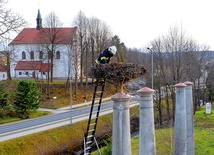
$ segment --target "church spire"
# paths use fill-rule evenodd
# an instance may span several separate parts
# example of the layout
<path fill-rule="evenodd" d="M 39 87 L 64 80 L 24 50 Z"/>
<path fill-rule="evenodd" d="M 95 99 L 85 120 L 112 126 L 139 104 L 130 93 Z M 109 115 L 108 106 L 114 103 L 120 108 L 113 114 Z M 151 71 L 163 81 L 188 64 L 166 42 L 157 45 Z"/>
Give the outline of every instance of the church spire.
<path fill-rule="evenodd" d="M 38 10 L 37 19 L 36 17 L 37 24 L 36 29 L 39 30 L 42 28 L 42 20 L 39 8 Z"/>

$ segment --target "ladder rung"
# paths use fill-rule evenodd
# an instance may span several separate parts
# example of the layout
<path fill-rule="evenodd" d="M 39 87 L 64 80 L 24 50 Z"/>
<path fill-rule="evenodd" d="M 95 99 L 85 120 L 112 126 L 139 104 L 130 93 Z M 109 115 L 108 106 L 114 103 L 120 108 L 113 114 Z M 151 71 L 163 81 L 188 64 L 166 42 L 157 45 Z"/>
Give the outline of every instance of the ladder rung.
<path fill-rule="evenodd" d="M 96 108 L 92 113 L 92 116 L 96 115 L 98 112 Z"/>
<path fill-rule="evenodd" d="M 97 119 L 96 115 L 95 117 L 91 118 L 92 119 Z M 96 111 L 96 113 L 97 113 L 97 112 Z"/>
<path fill-rule="evenodd" d="M 105 82 L 101 83 L 97 83 L 97 86 L 104 86 L 105 84 Z"/>
<path fill-rule="evenodd" d="M 87 138 L 91 138 L 95 136 L 93 135 L 88 135 Z"/>
<path fill-rule="evenodd" d="M 96 91 L 96 93 L 102 93 L 104 91 Z"/>
<path fill-rule="evenodd" d="M 92 148 L 90 146 L 85 149 L 88 150 Z"/>
<path fill-rule="evenodd" d="M 90 130 L 87 132 L 92 132 L 96 130 L 94 129 Z"/>
<path fill-rule="evenodd" d="M 86 144 L 94 143 L 92 142 L 94 141 L 90 141 L 86 142 Z"/>
<path fill-rule="evenodd" d="M 96 125 L 96 123 L 91 123 L 90 126 L 92 126 Z"/>

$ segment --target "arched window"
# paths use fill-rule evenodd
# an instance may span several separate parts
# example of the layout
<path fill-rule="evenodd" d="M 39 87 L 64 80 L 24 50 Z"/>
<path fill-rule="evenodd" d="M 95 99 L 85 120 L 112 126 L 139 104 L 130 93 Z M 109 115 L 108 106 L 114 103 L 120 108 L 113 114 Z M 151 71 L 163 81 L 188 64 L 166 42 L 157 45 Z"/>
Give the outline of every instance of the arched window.
<path fill-rule="evenodd" d="M 41 50 L 39 54 L 39 59 L 43 59 L 43 52 Z"/>
<path fill-rule="evenodd" d="M 30 59 L 34 59 L 34 51 L 31 51 L 30 54 Z"/>
<path fill-rule="evenodd" d="M 51 51 L 48 51 L 48 59 L 51 59 L 52 53 Z"/>
<path fill-rule="evenodd" d="M 26 54 L 23 50 L 22 55 L 22 59 L 26 59 Z"/>
<path fill-rule="evenodd" d="M 56 53 L 56 59 L 60 59 L 60 52 L 58 50 Z"/>

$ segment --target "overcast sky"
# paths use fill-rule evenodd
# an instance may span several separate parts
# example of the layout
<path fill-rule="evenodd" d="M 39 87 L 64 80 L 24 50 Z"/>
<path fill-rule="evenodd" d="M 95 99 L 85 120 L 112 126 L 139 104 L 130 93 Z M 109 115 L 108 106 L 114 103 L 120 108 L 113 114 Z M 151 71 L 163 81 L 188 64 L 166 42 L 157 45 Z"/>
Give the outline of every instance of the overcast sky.
<path fill-rule="evenodd" d="M 72 22 L 74 18 L 80 10 L 85 13 L 88 18 L 94 16 L 106 22 L 110 27 L 114 35 L 118 35 L 122 42 L 124 42 L 127 47 L 135 47 L 140 48 L 148 46 L 150 41 L 157 38 L 162 35 L 167 33 L 170 27 L 177 25 L 182 27 L 186 34 L 196 40 L 200 44 L 205 44 L 210 46 L 210 50 L 214 50 L 214 17 L 213 0 L 142 0 L 71 0 L 7 0 L 10 2 L 6 5 L 15 12 L 21 14 L 31 25 L 30 27 L 36 27 L 36 15 L 39 8 L 43 19 L 54 10 L 55 13 L 63 23 L 63 26 L 73 26 Z"/>

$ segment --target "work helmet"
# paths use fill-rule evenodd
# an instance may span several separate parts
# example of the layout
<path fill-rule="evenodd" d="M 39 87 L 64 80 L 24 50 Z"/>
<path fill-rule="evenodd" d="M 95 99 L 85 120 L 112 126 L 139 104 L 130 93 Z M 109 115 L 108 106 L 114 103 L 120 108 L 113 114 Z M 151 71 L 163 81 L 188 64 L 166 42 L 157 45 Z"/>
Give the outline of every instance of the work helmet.
<path fill-rule="evenodd" d="M 114 46 L 110 46 L 109 48 L 109 52 L 110 51 L 114 54 L 116 54 L 117 50 L 118 49 Z"/>

